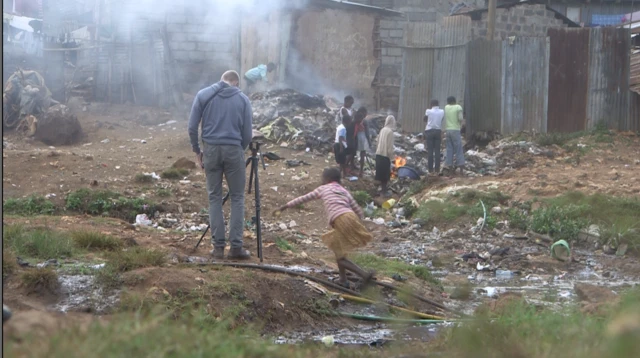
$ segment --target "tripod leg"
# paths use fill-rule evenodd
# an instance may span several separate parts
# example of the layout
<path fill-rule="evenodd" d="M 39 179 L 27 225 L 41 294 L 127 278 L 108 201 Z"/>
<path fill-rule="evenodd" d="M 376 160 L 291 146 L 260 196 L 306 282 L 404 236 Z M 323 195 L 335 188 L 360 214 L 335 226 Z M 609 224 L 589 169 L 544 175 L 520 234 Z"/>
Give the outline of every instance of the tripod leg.
<path fill-rule="evenodd" d="M 253 159 L 256 157 L 252 155 L 251 158 L 247 159 L 247 167 L 251 162 L 251 171 L 249 174 L 249 190 L 246 192 L 250 194 L 251 194 L 251 184 L 253 181 L 253 165 L 254 167 Z M 257 181 L 257 176 L 256 179 Z"/>
<path fill-rule="evenodd" d="M 255 198 L 256 220 L 256 224 L 257 246 L 257 253 L 261 263 L 263 261 L 262 245 L 261 228 L 261 221 L 260 216 L 261 208 L 259 187 L 258 176 L 258 166 L 259 168 L 258 158 L 254 155 L 251 170 L 253 174 L 255 170 Z"/>
<path fill-rule="evenodd" d="M 203 239 L 207 233 L 210 228 L 210 226 L 208 225 L 205 231 L 194 248 L 193 251 L 195 252 L 201 243 Z"/>

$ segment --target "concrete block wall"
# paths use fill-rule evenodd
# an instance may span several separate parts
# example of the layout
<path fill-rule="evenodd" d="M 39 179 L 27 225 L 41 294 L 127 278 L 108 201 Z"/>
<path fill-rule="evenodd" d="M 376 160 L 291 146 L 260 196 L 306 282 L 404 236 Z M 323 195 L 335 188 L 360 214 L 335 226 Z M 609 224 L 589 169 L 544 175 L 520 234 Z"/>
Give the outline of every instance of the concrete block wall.
<path fill-rule="evenodd" d="M 505 9 L 497 9 L 495 35 L 497 39 L 503 39 L 512 36 L 546 36 L 548 27 L 566 27 L 567 25 L 562 20 L 554 18 L 556 14 L 546 9 L 545 5 L 535 4 L 537 5 L 520 5 Z M 486 37 L 488 29 L 488 15 L 486 12 L 482 14 L 482 19 L 472 21 L 472 38 Z"/>
<path fill-rule="evenodd" d="M 192 93 L 209 84 L 218 81 L 223 72 L 230 69 L 239 70 L 239 58 L 238 45 L 240 28 L 239 23 L 234 26 L 217 26 L 213 30 L 209 21 L 205 16 L 196 16 L 183 13 L 176 9 L 177 13 L 166 18 L 169 43 L 177 67 L 178 79 L 184 92 Z"/>
<path fill-rule="evenodd" d="M 378 102 L 380 110 L 390 110 L 397 113 L 399 101 L 402 67 L 403 52 L 402 48 L 393 45 L 402 45 L 404 40 L 404 25 L 407 20 L 395 18 L 381 18 L 378 23 L 380 50 L 379 56 L 380 62 L 376 77 L 376 82 L 378 86 Z"/>

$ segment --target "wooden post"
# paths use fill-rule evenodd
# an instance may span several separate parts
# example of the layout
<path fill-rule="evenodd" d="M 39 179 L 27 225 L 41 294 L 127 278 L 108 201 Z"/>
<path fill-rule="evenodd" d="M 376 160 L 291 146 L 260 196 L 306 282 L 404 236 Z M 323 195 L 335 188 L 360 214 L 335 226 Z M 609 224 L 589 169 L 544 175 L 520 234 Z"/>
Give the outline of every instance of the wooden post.
<path fill-rule="evenodd" d="M 487 39 L 489 40 L 493 40 L 494 38 L 495 30 L 496 18 L 496 14 L 497 0 L 489 0 L 488 13 L 488 24 Z"/>

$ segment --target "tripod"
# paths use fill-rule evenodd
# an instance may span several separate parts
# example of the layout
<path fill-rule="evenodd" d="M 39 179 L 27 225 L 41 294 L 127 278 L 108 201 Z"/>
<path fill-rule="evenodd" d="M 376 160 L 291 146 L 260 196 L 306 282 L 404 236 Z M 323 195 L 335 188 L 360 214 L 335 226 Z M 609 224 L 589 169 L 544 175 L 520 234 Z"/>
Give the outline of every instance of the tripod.
<path fill-rule="evenodd" d="M 255 209 L 256 211 L 255 218 L 257 241 L 257 253 L 261 263 L 263 260 L 262 248 L 261 225 L 260 215 L 261 209 L 258 175 L 259 160 L 261 159 L 263 170 L 266 170 L 264 159 L 260 152 L 260 146 L 262 143 L 255 141 L 250 143 L 249 147 L 251 151 L 251 157 L 247 158 L 245 166 L 247 167 L 251 164 L 249 181 L 248 186 L 248 193 L 251 194 L 252 184 L 254 184 L 255 204 Z M 209 224 L 205 231 L 194 248 L 193 251 L 195 252 L 210 228 Z M 229 192 L 223 197 L 222 205 L 225 204 L 229 197 Z"/>

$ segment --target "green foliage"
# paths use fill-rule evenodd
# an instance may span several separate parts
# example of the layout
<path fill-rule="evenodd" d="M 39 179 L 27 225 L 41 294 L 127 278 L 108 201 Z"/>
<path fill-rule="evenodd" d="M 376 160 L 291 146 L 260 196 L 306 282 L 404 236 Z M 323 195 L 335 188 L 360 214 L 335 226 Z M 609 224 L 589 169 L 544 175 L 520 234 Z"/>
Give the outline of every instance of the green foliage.
<path fill-rule="evenodd" d="M 94 191 L 84 188 L 71 193 L 67 195 L 66 202 L 66 210 L 93 215 L 104 215 L 124 219 L 133 222 L 137 214 L 145 213 L 151 215 L 155 212 L 156 206 L 151 202 L 142 198 L 128 198 L 112 191 L 102 190 Z"/>
<path fill-rule="evenodd" d="M 85 231 L 75 231 L 71 233 L 71 236 L 77 246 L 83 249 L 92 250 L 102 250 L 113 251 L 123 247 L 123 241 L 115 237 L 97 232 L 84 230 Z"/>
<path fill-rule="evenodd" d="M 32 216 L 39 215 L 50 215 L 54 213 L 55 209 L 54 203 L 41 196 L 32 195 L 26 198 L 8 199 L 3 202 L 3 213 L 10 215 Z"/>
<path fill-rule="evenodd" d="M 172 195 L 170 190 L 162 188 L 157 190 L 157 195 L 160 197 L 170 197 Z"/>
<path fill-rule="evenodd" d="M 411 274 L 420 279 L 440 287 L 441 283 L 435 278 L 425 266 L 413 265 L 408 264 L 399 260 L 392 260 L 383 258 L 373 254 L 358 254 L 353 256 L 353 261 L 364 268 L 372 269 L 379 273 L 389 276 L 396 274 L 405 275 Z"/>
<path fill-rule="evenodd" d="M 275 242 L 277 247 L 281 250 L 284 251 L 294 251 L 295 249 L 295 247 L 286 240 L 280 237 L 277 237 Z"/>
<path fill-rule="evenodd" d="M 18 225 L 8 225 L 3 227 L 3 246 L 5 245 L 19 256 L 26 258 L 34 258 L 47 260 L 50 259 L 57 259 L 70 257 L 75 253 L 73 242 L 67 235 L 51 229 L 45 228 L 38 228 L 26 229 L 22 226 Z"/>
<path fill-rule="evenodd" d="M 43 289 L 47 290 L 51 292 L 55 292 L 59 287 L 58 275 L 57 275 L 56 271 L 49 267 L 45 267 L 43 268 L 38 268 L 30 269 L 25 272 L 21 275 L 21 280 L 23 285 L 27 290 L 31 291 L 36 290 Z"/>
<path fill-rule="evenodd" d="M 166 170 L 161 174 L 161 177 L 165 179 L 176 180 L 181 179 L 189 174 L 189 171 L 186 169 L 170 168 Z"/>
<path fill-rule="evenodd" d="M 584 207 L 574 205 L 562 206 L 557 206 L 553 205 L 551 206 L 543 207 L 533 212 L 531 220 L 530 228 L 535 232 L 543 234 L 547 234 L 557 240 L 563 239 L 566 240 L 573 240 L 577 238 L 579 231 L 588 225 L 588 221 L 579 215 L 584 209 Z"/>
<path fill-rule="evenodd" d="M 360 206 L 365 207 L 368 203 L 372 202 L 372 200 L 371 196 L 368 192 L 364 191 L 356 191 L 352 193 L 352 195 L 354 199 Z"/>
<path fill-rule="evenodd" d="M 513 229 L 517 229 L 524 232 L 528 229 L 529 224 L 529 220 L 526 214 L 526 212 L 521 209 L 517 208 L 511 208 L 507 210 L 507 216 L 509 224 L 509 227 Z"/>

